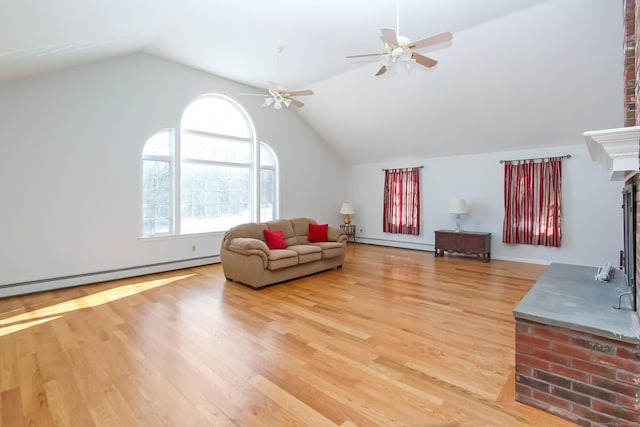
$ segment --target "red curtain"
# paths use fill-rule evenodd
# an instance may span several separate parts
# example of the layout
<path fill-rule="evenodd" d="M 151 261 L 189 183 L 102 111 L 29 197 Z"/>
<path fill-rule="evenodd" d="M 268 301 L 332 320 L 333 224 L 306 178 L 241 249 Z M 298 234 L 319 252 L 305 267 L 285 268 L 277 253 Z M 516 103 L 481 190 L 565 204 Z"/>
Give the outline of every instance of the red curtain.
<path fill-rule="evenodd" d="M 505 162 L 504 173 L 504 198 L 505 214 L 503 228 L 503 242 L 513 244 L 526 244 L 559 247 L 561 242 L 562 233 L 561 224 L 561 180 L 562 176 L 561 157 L 555 157 L 541 160 L 524 160 L 516 162 Z"/>
<path fill-rule="evenodd" d="M 419 168 L 412 168 L 410 169 L 397 169 L 385 170 L 384 201 L 383 224 L 383 231 L 390 233 L 416 235 L 420 235 L 420 201 Z"/>

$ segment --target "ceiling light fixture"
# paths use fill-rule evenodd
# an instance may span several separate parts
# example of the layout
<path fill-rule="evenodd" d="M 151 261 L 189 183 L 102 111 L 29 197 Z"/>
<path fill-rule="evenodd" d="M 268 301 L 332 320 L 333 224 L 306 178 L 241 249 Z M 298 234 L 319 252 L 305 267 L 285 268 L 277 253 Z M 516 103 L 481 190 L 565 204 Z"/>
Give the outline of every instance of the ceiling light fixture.
<path fill-rule="evenodd" d="M 291 96 L 300 96 L 313 95 L 313 91 L 309 90 L 291 91 L 292 92 L 287 91 L 279 86 L 280 68 L 280 54 L 284 48 L 281 47 L 276 47 L 277 59 L 276 82 L 268 82 L 269 89 L 268 90 L 268 94 L 245 93 L 244 95 L 248 95 L 265 97 L 265 101 L 260 107 L 272 107 L 277 110 L 281 110 L 283 106 L 288 107 L 292 104 L 296 107 L 301 108 L 305 104 Z"/>

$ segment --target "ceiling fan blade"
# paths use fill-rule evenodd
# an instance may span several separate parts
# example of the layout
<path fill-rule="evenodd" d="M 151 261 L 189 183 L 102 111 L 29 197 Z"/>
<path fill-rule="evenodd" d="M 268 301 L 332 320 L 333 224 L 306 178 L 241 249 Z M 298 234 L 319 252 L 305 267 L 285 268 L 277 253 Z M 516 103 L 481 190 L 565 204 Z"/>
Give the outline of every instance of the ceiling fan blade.
<path fill-rule="evenodd" d="M 378 56 L 386 54 L 384 53 L 386 52 L 382 52 L 378 53 L 362 54 L 354 55 L 350 55 L 346 56 L 346 58 L 350 58 L 365 57 Z"/>
<path fill-rule="evenodd" d="M 426 67 L 430 68 L 435 66 L 438 62 L 438 61 L 420 54 L 416 52 L 412 52 L 412 59 L 413 59 L 418 63 Z"/>
<path fill-rule="evenodd" d="M 295 107 L 300 108 L 304 106 L 304 103 L 296 99 L 290 98 L 289 98 L 291 102 Z"/>
<path fill-rule="evenodd" d="M 300 91 L 296 91 L 288 92 L 287 95 L 290 96 L 305 96 L 312 95 L 314 94 L 312 90 L 298 90 Z"/>
<path fill-rule="evenodd" d="M 378 71 L 375 75 L 375 76 L 379 76 L 383 74 L 387 71 L 387 68 L 384 64 Z"/>
<path fill-rule="evenodd" d="M 390 28 L 383 28 L 381 29 L 382 37 L 381 35 L 382 40 L 390 46 L 396 47 L 400 45 L 399 44 L 396 34 L 395 30 Z"/>
<path fill-rule="evenodd" d="M 444 32 L 412 43 L 407 47 L 414 49 L 415 48 L 420 48 L 452 40 L 452 32 Z"/>

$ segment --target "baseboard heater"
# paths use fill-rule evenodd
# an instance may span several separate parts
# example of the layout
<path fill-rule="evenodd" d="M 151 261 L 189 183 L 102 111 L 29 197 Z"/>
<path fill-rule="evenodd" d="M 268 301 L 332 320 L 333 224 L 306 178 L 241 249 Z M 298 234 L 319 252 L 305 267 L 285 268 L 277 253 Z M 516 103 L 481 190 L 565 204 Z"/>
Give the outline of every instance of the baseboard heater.
<path fill-rule="evenodd" d="M 0 284 L 0 298 L 5 297 L 58 289 L 75 286 L 139 276 L 156 273 L 206 265 L 220 262 L 220 255 L 208 256 L 136 266 L 73 275 L 8 284 Z"/>
<path fill-rule="evenodd" d="M 427 251 L 434 251 L 434 243 L 429 243 L 411 242 L 388 239 L 377 238 L 357 237 L 357 242 L 370 244 L 382 246 L 397 247 L 397 248 L 412 249 Z"/>

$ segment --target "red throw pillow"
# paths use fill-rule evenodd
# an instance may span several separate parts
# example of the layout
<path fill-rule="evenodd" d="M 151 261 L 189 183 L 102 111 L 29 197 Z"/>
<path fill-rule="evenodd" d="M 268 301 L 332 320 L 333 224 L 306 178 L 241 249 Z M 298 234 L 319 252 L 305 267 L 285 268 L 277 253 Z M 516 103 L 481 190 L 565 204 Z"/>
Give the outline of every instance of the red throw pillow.
<path fill-rule="evenodd" d="M 328 224 L 316 224 L 310 223 L 308 233 L 308 242 L 324 242 L 328 241 Z"/>
<path fill-rule="evenodd" d="M 284 235 L 283 231 L 279 231 L 263 230 L 263 232 L 267 245 L 271 249 L 286 249 L 287 245 L 284 239 Z"/>

